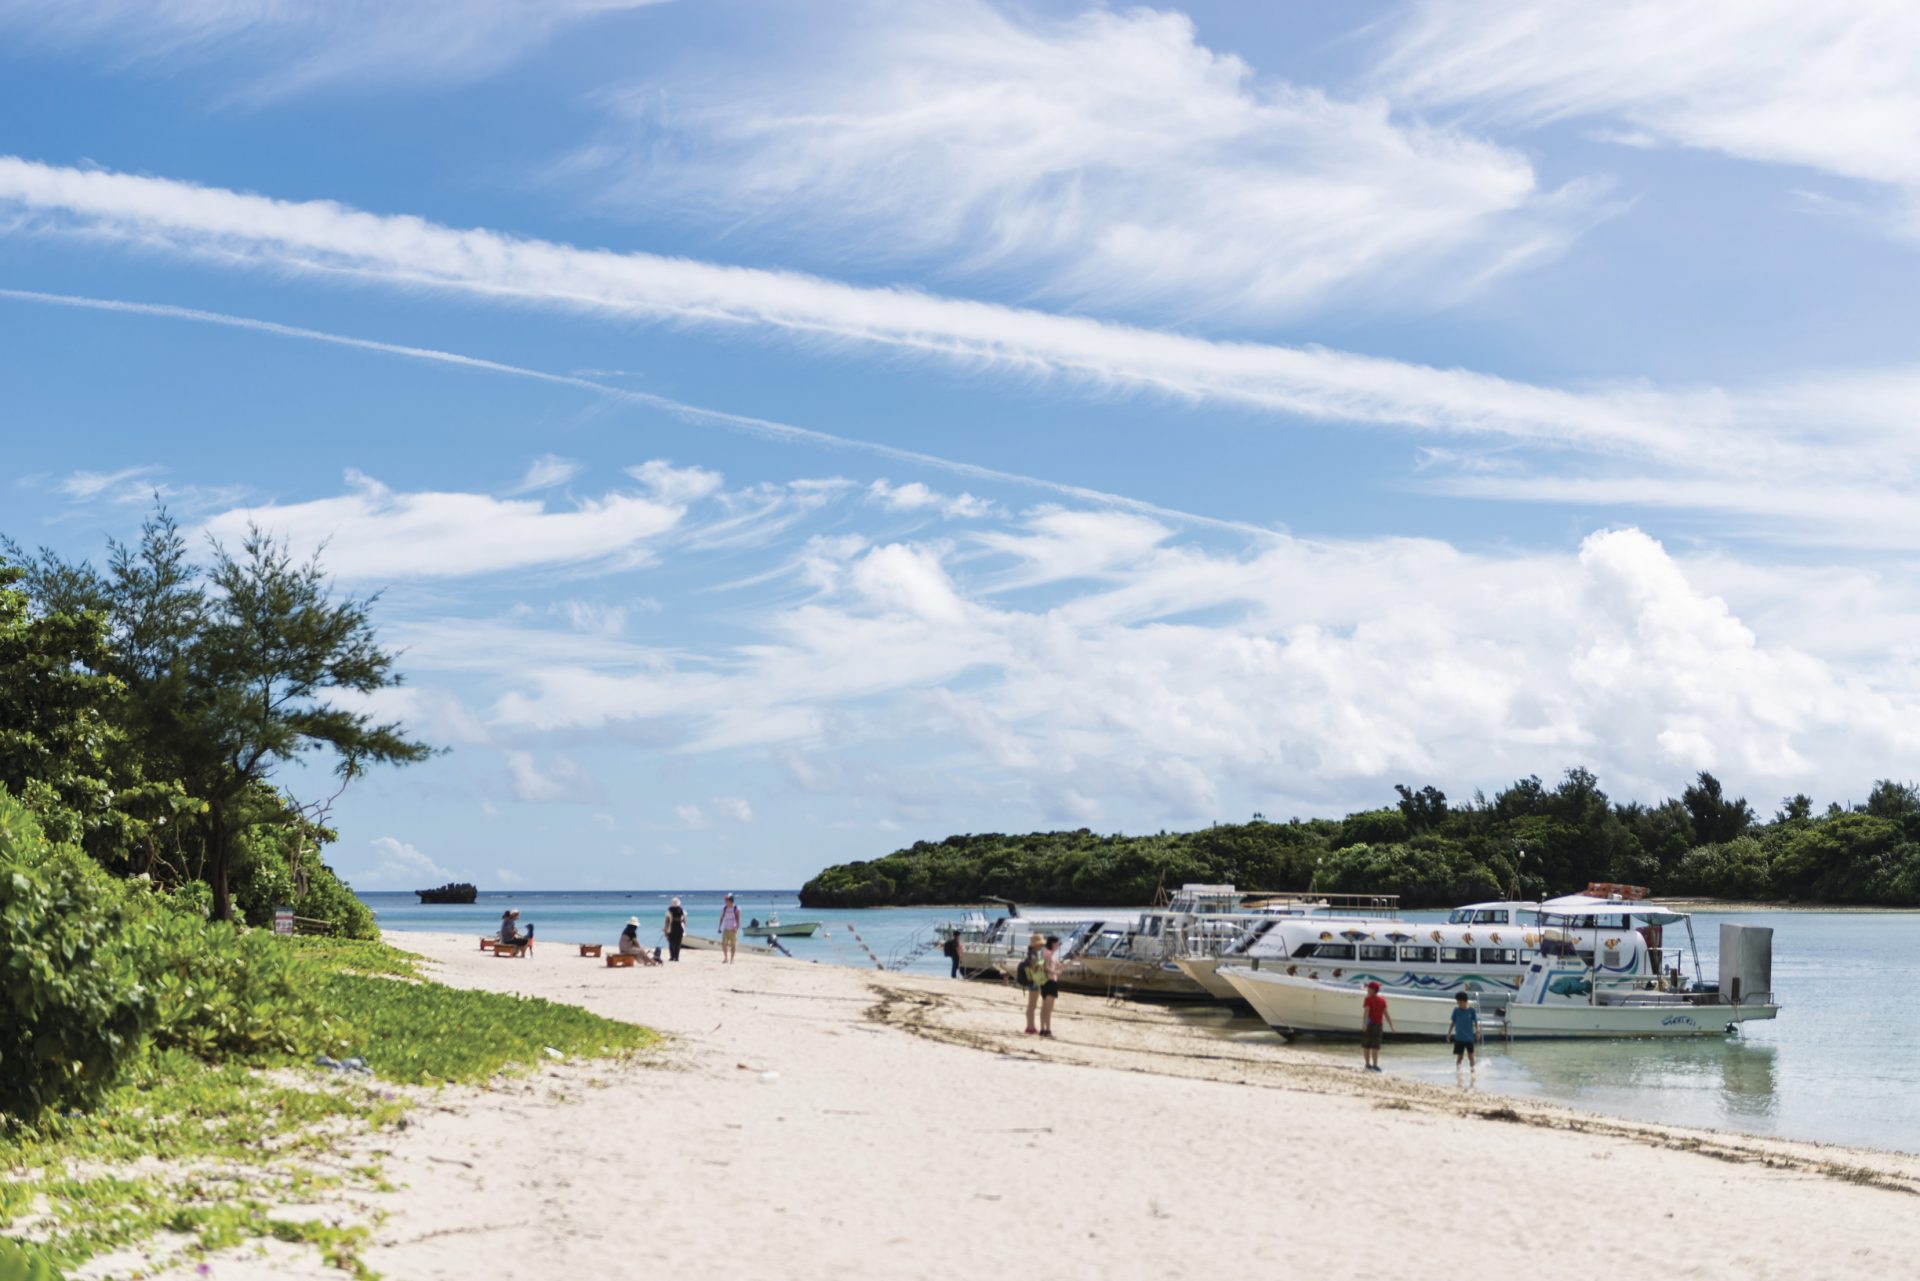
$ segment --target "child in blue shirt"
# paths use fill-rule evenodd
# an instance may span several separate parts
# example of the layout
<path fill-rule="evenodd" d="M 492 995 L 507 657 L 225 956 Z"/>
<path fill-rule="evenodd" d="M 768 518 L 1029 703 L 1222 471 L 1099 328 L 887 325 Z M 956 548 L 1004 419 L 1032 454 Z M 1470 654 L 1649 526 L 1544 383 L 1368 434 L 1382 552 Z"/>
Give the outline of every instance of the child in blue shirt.
<path fill-rule="evenodd" d="M 1457 1073 L 1463 1054 L 1468 1064 L 1470 1072 L 1477 1074 L 1477 1064 L 1475 1060 L 1475 1049 L 1479 1034 L 1478 1014 L 1469 1004 L 1469 999 L 1466 991 L 1456 992 L 1456 1007 L 1450 1014 L 1450 1040 L 1453 1046 Z"/>

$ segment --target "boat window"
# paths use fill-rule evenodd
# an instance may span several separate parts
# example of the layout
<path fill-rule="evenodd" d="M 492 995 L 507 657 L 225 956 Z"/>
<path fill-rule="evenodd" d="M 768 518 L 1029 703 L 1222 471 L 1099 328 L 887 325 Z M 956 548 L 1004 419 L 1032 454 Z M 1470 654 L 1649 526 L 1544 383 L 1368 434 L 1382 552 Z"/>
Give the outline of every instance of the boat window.
<path fill-rule="evenodd" d="M 1360 944 L 1358 950 L 1358 959 L 1362 960 L 1391 961 L 1395 959 L 1395 948 L 1389 945 L 1369 944 Z"/>
<path fill-rule="evenodd" d="M 1473 913 L 1471 909 L 1455 909 L 1448 914 L 1447 924 L 1472 924 Z"/>
<path fill-rule="evenodd" d="M 1510 924 L 1508 911 L 1504 909 L 1482 909 L 1472 912 L 1472 923 L 1477 925 L 1484 924 Z"/>
<path fill-rule="evenodd" d="M 1314 959 L 1339 959 L 1350 960 L 1354 958 L 1355 950 L 1352 944 L 1319 943 L 1305 945 L 1294 954 L 1298 957 L 1304 957 Z"/>
<path fill-rule="evenodd" d="M 1475 949 L 1466 947 L 1443 947 L 1439 949 L 1441 962 L 1449 964 L 1476 964 L 1476 956 Z"/>
<path fill-rule="evenodd" d="M 1481 948 L 1480 953 L 1480 963 L 1487 965 L 1513 965 L 1517 963 L 1517 957 L 1515 949 L 1507 948 Z"/>
<path fill-rule="evenodd" d="M 1427 945 L 1409 945 L 1401 947 L 1400 954 L 1400 959 L 1407 962 L 1412 962 L 1432 964 L 1437 960 L 1437 948 Z"/>

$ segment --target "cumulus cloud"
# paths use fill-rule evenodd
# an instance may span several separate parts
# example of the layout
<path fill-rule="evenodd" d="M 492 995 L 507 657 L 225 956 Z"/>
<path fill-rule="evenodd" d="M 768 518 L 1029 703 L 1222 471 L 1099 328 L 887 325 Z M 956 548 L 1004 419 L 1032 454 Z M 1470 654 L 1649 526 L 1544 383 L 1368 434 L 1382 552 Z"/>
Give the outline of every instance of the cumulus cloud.
<path fill-rule="evenodd" d="M 976 519 L 995 514 L 998 510 L 993 502 L 965 492 L 955 496 L 944 494 L 919 481 L 896 485 L 883 478 L 872 482 L 866 491 L 869 500 L 890 511 L 903 512 L 933 511 L 952 519 Z"/>
<path fill-rule="evenodd" d="M 564 28 L 606 13 L 637 8 L 658 0 L 370 0 L 17 0 L 0 7 L 0 28 L 53 45 L 106 49 L 117 61 L 170 69 L 187 58 L 236 61 L 245 96 L 264 101 L 342 80 L 461 81 L 488 75 L 518 60 Z"/>
<path fill-rule="evenodd" d="M 1596 6 L 1532 0 L 1489 5 L 1453 0 L 1422 0 L 1403 23 L 1387 26 L 1389 45 L 1378 79 L 1386 91 L 1424 106 L 1462 106 L 1479 115 L 1535 122 L 1583 116 L 1618 119 L 1628 127 L 1606 135 L 1631 145 L 1676 145 L 1713 150 L 1760 161 L 1802 166 L 1893 188 L 1903 196 L 1911 234 L 1920 230 L 1920 10 L 1902 3 L 1849 2 L 1811 5 L 1787 0 L 1691 5 L 1635 0 Z"/>
<path fill-rule="evenodd" d="M 442 866 L 415 846 L 391 836 L 382 836 L 371 841 L 371 861 L 349 874 L 351 882 L 363 889 L 404 889 L 427 888 L 457 879 L 456 873 Z"/>
<path fill-rule="evenodd" d="M 654 657 L 643 670 L 544 667 L 529 671 L 493 710 L 507 728 L 579 732 L 639 721 L 654 725 L 686 750 L 771 749 L 805 787 L 828 790 L 873 783 L 834 764 L 842 752 L 864 749 L 902 758 L 937 743 L 960 775 L 1068 819 L 1123 804 L 1187 818 L 1208 816 L 1228 796 L 1272 796 L 1308 806 L 1350 802 L 1409 778 L 1492 785 L 1557 764 L 1587 763 L 1630 793 L 1654 790 L 1703 767 L 1779 788 L 1853 785 L 1919 745 L 1920 675 L 1911 664 L 1767 640 L 1697 577 L 1733 583 L 1769 618 L 1784 610 L 1798 588 L 1793 574 L 1707 561 L 1692 568 L 1635 528 L 1598 531 L 1571 554 L 1478 555 L 1422 539 L 1320 544 L 1292 538 L 1236 555 L 1171 540 L 1167 529 L 1115 530 L 1038 512 L 994 547 L 1032 585 L 1053 584 L 1053 599 L 1014 605 L 993 598 L 1009 572 L 944 544 L 889 544 L 853 551 L 824 596 L 771 617 L 763 641 L 695 663 Z"/>
<path fill-rule="evenodd" d="M 242 538 L 251 524 L 284 538 L 302 554 L 325 545 L 324 565 L 343 580 L 456 576 L 557 565 L 598 562 L 633 564 L 649 555 L 645 545 L 677 526 L 685 509 L 636 495 L 614 494 L 551 511 L 544 500 L 497 498 L 482 494 L 450 492 L 398 492 L 361 473 L 348 472 L 349 492 L 337 497 L 227 511 L 207 521 L 203 531 L 230 544 Z"/>
<path fill-rule="evenodd" d="M 658 202 L 662 184 L 710 207 L 724 223 L 754 218 L 763 232 L 838 250 L 855 224 L 863 262 L 878 253 L 935 261 L 948 273 L 1004 272 L 1030 291 L 1079 304 L 1250 314 L 1290 311 L 1390 279 L 1399 298 L 1419 281 L 1480 279 L 1557 250 L 1594 211 L 1587 192 L 1543 192 L 1525 156 L 1456 130 L 1396 118 L 1385 99 L 1346 100 L 1259 74 L 1240 58 L 1205 47 L 1185 14 L 1148 9 L 1092 10 L 1061 20 L 1036 19 L 973 0 L 881 7 L 859 23 L 830 25 L 799 56 L 723 78 L 696 64 L 679 77 L 609 98 L 638 144 L 597 148 L 612 185 Z"/>

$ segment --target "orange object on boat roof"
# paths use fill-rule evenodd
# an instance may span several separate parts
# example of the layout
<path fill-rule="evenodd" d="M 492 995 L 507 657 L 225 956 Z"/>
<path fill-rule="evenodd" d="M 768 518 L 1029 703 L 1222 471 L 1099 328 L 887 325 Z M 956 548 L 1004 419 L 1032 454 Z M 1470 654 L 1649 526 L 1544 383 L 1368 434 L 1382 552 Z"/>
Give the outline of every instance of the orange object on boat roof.
<path fill-rule="evenodd" d="M 1585 891 L 1588 896 L 1598 898 L 1618 898 L 1629 901 L 1646 899 L 1650 892 L 1646 887 L 1614 883 L 1589 883 Z"/>

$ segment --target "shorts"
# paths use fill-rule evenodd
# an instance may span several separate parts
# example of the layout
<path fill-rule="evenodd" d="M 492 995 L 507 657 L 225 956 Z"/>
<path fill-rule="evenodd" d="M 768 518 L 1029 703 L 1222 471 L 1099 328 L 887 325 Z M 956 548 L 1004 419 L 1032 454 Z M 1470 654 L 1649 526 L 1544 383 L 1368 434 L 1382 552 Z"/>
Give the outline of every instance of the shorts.
<path fill-rule="evenodd" d="M 1048 981 L 1041 986 L 1040 991 L 1041 996 L 1045 998 L 1057 998 L 1060 991 L 1059 984 L 1054 981 Z"/>
<path fill-rule="evenodd" d="M 738 929 L 727 929 L 722 931 L 722 938 L 724 943 L 731 944 L 736 942 L 738 934 Z"/>
<path fill-rule="evenodd" d="M 1456 1040 L 1452 1042 L 1454 1054 L 1457 1060 L 1465 1054 L 1471 1054 L 1474 1049 L 1474 1042 L 1470 1041 Z"/>
<path fill-rule="evenodd" d="M 1383 1041 L 1384 1028 L 1382 1023 L 1368 1023 L 1363 1027 L 1362 1036 L 1363 1048 L 1379 1049 Z"/>

